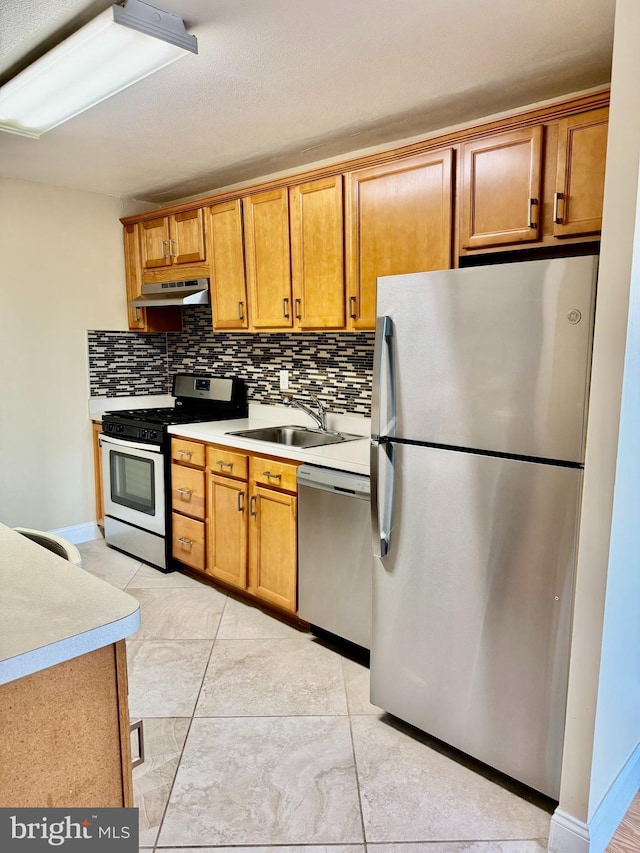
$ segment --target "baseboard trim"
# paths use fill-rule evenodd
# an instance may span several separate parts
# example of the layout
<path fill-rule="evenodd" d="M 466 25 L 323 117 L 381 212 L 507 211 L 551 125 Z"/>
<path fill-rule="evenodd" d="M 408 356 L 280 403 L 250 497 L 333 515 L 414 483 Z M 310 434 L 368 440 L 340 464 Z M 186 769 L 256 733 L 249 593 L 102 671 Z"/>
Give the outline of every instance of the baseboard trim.
<path fill-rule="evenodd" d="M 578 820 L 558 806 L 551 819 L 548 849 L 550 853 L 591 853 L 590 840 L 590 826 Z"/>
<path fill-rule="evenodd" d="M 85 542 L 102 538 L 102 534 L 96 522 L 88 522 L 67 527 L 48 531 L 63 538 L 75 545 Z"/>
<path fill-rule="evenodd" d="M 603 853 L 623 818 L 640 787 L 640 744 L 639 742 L 631 755 L 596 809 L 590 821 L 591 849 L 590 853 Z"/>

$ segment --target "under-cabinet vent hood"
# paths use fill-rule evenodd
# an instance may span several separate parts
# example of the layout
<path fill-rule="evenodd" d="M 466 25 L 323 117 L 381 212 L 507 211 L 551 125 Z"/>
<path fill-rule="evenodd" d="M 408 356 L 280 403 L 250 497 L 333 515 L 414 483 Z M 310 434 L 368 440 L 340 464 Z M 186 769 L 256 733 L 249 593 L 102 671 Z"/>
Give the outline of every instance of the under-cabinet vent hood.
<path fill-rule="evenodd" d="M 138 307 L 151 307 L 197 305 L 209 304 L 208 278 L 146 284 L 142 284 L 142 291 L 140 296 L 130 302 L 131 306 Z"/>

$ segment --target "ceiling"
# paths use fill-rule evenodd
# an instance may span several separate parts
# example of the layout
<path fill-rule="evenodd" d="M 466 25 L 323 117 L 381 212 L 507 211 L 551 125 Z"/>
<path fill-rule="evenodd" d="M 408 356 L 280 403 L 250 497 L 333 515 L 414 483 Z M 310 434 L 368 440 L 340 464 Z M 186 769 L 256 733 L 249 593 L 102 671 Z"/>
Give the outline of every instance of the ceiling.
<path fill-rule="evenodd" d="M 0 176 L 48 183 L 162 204 L 261 176 L 413 136 L 494 113 L 607 83 L 610 75 L 615 0 L 373 0 L 149 0 L 154 5 L 182 16 L 189 32 L 197 36 L 199 50 L 43 135 L 39 141 L 0 132 Z M 110 5 L 109 0 L 2 0 L 0 7 L 0 81 L 5 81 L 53 44 Z"/>

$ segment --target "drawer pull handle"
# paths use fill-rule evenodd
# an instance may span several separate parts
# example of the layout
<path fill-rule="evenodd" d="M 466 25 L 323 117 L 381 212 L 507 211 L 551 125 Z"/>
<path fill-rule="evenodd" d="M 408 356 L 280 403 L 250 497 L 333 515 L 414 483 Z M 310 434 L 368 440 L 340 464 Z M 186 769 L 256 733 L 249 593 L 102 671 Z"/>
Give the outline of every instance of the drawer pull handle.
<path fill-rule="evenodd" d="M 193 454 L 193 452 L 188 450 L 183 449 L 179 449 L 178 451 L 179 455 L 191 457 Z"/>
<path fill-rule="evenodd" d="M 249 506 L 249 514 L 254 517 L 257 516 L 256 507 L 257 500 L 256 496 L 252 496 L 250 497 Z"/>
<path fill-rule="evenodd" d="M 238 497 L 237 495 L 238 503 L 237 508 L 239 512 L 243 512 L 245 507 L 244 506 L 244 492 L 238 492 Z"/>
<path fill-rule="evenodd" d="M 162 243 L 162 258 L 165 259 L 169 257 L 166 252 L 165 250 L 165 246 L 167 245 L 169 241 L 167 240 L 163 240 Z"/>
<path fill-rule="evenodd" d="M 194 544 L 193 540 L 188 539 L 184 537 L 179 537 L 178 540 L 183 546 L 190 547 Z"/>
<path fill-rule="evenodd" d="M 181 488 L 176 489 L 183 499 L 190 499 L 193 493 L 193 489 Z"/>
<path fill-rule="evenodd" d="M 217 460 L 216 463 L 220 468 L 224 468 L 226 467 L 232 470 L 233 464 L 234 463 L 230 462 L 226 462 L 222 460 Z"/>
<path fill-rule="evenodd" d="M 357 301 L 355 296 L 350 296 L 349 299 L 350 313 L 350 317 L 353 319 L 357 319 Z"/>
<path fill-rule="evenodd" d="M 269 471 L 264 471 L 262 475 L 270 479 L 282 480 L 282 476 L 281 474 L 273 473 Z"/>
<path fill-rule="evenodd" d="M 290 318 L 289 317 L 289 298 L 286 297 L 282 299 L 282 309 L 283 317 L 286 319 Z"/>
<path fill-rule="evenodd" d="M 529 198 L 528 203 L 528 228 L 536 228 L 538 223 L 534 220 L 533 209 L 537 203 L 537 199 Z"/>
<path fill-rule="evenodd" d="M 244 321 L 245 317 L 244 316 L 244 302 L 239 300 L 238 305 L 238 318 L 240 321 Z"/>
<path fill-rule="evenodd" d="M 302 315 L 301 311 L 302 311 L 301 305 L 302 301 L 300 298 L 296 298 L 295 301 L 295 316 L 297 320 L 301 320 L 302 319 Z"/>
<path fill-rule="evenodd" d="M 173 249 L 174 244 L 177 248 L 177 243 L 175 240 L 171 239 L 167 242 L 169 242 L 169 256 L 172 257 L 177 258 L 178 255 L 176 250 Z"/>

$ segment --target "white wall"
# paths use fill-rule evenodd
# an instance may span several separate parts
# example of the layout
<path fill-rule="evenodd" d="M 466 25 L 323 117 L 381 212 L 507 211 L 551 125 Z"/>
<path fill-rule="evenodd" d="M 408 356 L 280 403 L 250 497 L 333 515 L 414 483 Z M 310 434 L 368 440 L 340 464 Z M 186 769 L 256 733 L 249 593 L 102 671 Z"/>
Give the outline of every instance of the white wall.
<path fill-rule="evenodd" d="M 87 404 L 89 393 L 87 355 L 87 329 L 127 329 L 121 226 L 122 205 L 118 198 L 21 181 L 0 181 L 0 360 L 2 381 L 0 388 L 0 523 L 50 530 L 95 520 L 91 431 Z"/>
<path fill-rule="evenodd" d="M 628 344 L 627 334 L 640 153 L 640 4 L 635 0 L 617 0 L 604 209 L 580 540 L 579 546 L 567 718 L 560 807 L 583 823 L 588 823 L 640 739 L 640 573 L 638 565 L 640 552 L 640 413 L 640 343 L 638 336 L 638 269 L 634 269 L 634 287 Z"/>

